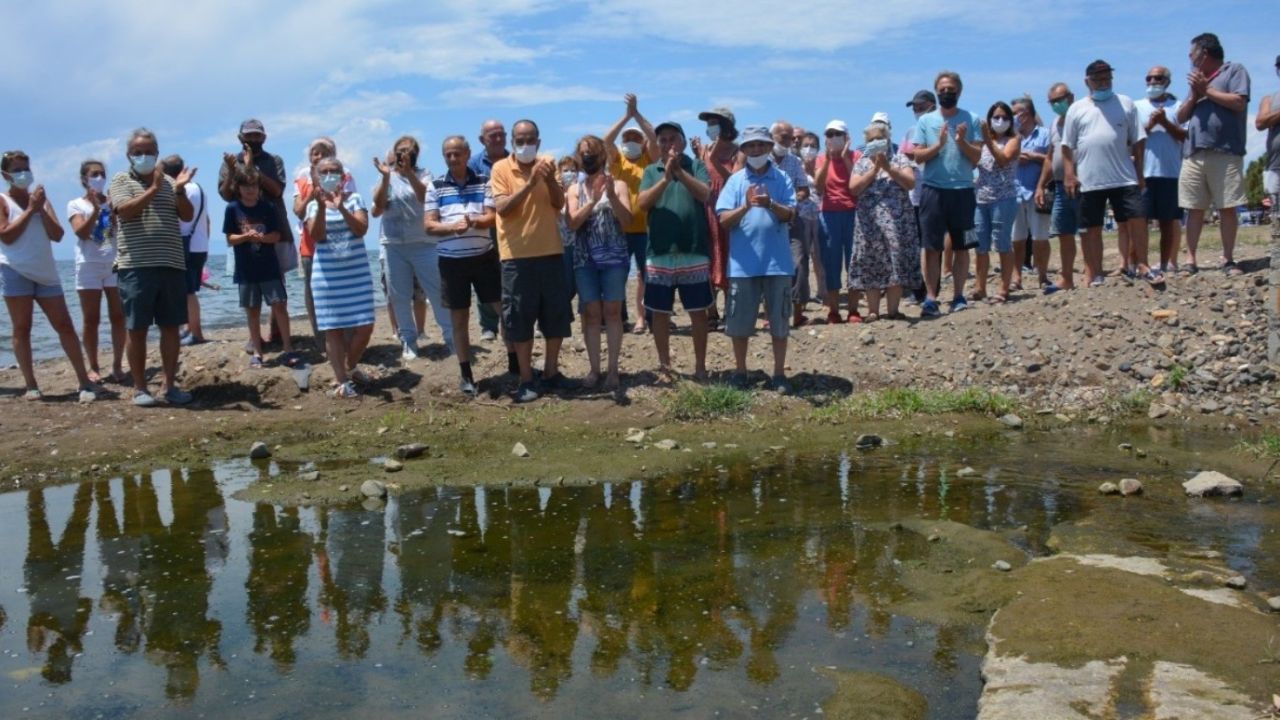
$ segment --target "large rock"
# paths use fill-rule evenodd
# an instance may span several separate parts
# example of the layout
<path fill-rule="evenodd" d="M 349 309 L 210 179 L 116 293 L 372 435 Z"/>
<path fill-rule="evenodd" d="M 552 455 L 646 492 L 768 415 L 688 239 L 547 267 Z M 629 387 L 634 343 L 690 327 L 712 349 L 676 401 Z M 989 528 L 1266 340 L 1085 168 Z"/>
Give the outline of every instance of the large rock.
<path fill-rule="evenodd" d="M 1018 415 L 1011 413 L 999 417 L 998 421 L 1002 424 L 1012 429 L 1021 429 L 1025 423 L 1023 421 Z"/>
<path fill-rule="evenodd" d="M 368 480 L 361 484 L 360 492 L 366 497 L 371 498 L 382 498 L 386 496 L 387 492 L 385 485 L 381 482 L 376 480 Z"/>
<path fill-rule="evenodd" d="M 674 450 L 679 448 L 678 442 L 672 439 L 664 439 L 655 443 L 654 447 L 661 450 L 668 451 Z"/>
<path fill-rule="evenodd" d="M 249 453 L 249 457 L 254 460 L 270 458 L 272 455 L 271 451 L 267 445 L 261 441 L 257 441 L 252 444 Z"/>
<path fill-rule="evenodd" d="M 1125 496 L 1130 496 L 1140 494 L 1144 491 L 1142 484 L 1139 480 L 1132 478 L 1124 478 L 1119 483 L 1119 493 Z"/>
<path fill-rule="evenodd" d="M 1203 471 L 1191 479 L 1183 483 L 1184 490 L 1188 496 L 1196 497 L 1219 496 L 1239 496 L 1243 494 L 1243 484 L 1217 471 Z"/>
<path fill-rule="evenodd" d="M 400 472 L 404 467 L 403 463 L 394 459 L 386 459 L 383 464 L 384 471 L 388 473 Z"/>
<path fill-rule="evenodd" d="M 421 443 L 412 443 L 410 444 L 402 445 L 396 448 L 395 453 L 396 457 L 402 460 L 416 458 L 421 456 L 428 450 L 428 446 Z"/>
<path fill-rule="evenodd" d="M 513 446 L 511 453 L 515 456 L 521 458 L 526 458 L 530 457 L 530 451 L 520 442 L 516 442 Z"/>
<path fill-rule="evenodd" d="M 883 445 L 883 438 L 874 434 L 860 434 L 855 441 L 855 447 L 859 449 L 870 449 L 879 447 Z"/>

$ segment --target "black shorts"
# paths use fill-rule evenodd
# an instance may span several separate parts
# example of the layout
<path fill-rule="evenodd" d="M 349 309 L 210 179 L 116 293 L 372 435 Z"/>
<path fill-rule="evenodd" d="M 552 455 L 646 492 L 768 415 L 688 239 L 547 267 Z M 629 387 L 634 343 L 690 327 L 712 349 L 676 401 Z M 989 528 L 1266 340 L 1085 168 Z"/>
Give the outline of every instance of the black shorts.
<path fill-rule="evenodd" d="M 127 330 L 145 330 L 153 324 L 163 327 L 179 326 L 187 322 L 186 274 L 184 270 L 165 267 L 150 267 L 146 268 L 122 268 L 117 271 L 118 286 L 125 314 Z"/>
<path fill-rule="evenodd" d="M 918 210 L 922 245 L 925 249 L 940 252 L 944 250 L 946 236 L 951 235 L 953 250 L 967 250 L 977 246 L 977 235 L 973 232 L 976 210 L 976 194 L 973 188 L 945 189 L 922 185 Z"/>
<path fill-rule="evenodd" d="M 527 342 L 533 339 L 535 322 L 546 338 L 562 338 L 570 336 L 573 317 L 567 283 L 564 276 L 562 255 L 556 255 L 501 261 L 502 309 L 502 320 L 507 339 L 513 342 Z"/>
<path fill-rule="evenodd" d="M 1183 213 L 1179 205 L 1179 178 L 1147 178 L 1143 196 L 1145 215 L 1150 220 L 1162 221 L 1181 220 Z"/>
<path fill-rule="evenodd" d="M 186 282 L 187 294 L 197 294 L 202 282 L 203 271 L 208 257 L 208 252 L 202 252 L 198 253 L 186 252 Z"/>
<path fill-rule="evenodd" d="M 1104 225 L 1106 204 L 1110 203 L 1117 222 L 1125 222 L 1130 219 L 1145 218 L 1142 193 L 1136 185 L 1082 192 L 1080 204 L 1081 228 L 1088 229 Z"/>
<path fill-rule="evenodd" d="M 445 308 L 453 310 L 469 309 L 471 303 L 471 297 L 473 288 L 480 303 L 485 305 L 499 302 L 502 298 L 502 268 L 496 247 L 478 256 L 457 258 L 438 256 L 438 265 L 441 282 L 442 303 Z"/>

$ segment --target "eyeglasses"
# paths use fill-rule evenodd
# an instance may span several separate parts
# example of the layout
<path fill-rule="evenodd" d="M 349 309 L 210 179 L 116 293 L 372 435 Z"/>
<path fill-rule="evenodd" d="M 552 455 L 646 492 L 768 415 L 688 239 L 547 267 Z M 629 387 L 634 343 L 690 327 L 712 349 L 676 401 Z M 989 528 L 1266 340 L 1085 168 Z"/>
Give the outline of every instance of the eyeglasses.
<path fill-rule="evenodd" d="M 1168 81 L 1168 76 L 1160 75 L 1148 75 L 1145 79 L 1147 83 L 1163 81 Z"/>
<path fill-rule="evenodd" d="M 1050 103 L 1056 103 L 1069 100 L 1070 98 L 1067 94 L 1062 96 L 1049 98 Z"/>
<path fill-rule="evenodd" d="M 825 137 L 830 138 L 843 137 L 845 133 L 841 133 L 833 130 L 834 131 L 828 131 L 825 133 Z"/>

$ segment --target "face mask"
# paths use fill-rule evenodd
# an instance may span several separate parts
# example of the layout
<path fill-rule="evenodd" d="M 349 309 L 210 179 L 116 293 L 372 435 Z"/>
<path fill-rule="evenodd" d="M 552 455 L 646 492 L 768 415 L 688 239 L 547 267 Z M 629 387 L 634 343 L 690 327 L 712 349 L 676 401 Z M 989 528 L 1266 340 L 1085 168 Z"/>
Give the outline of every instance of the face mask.
<path fill-rule="evenodd" d="M 1167 85 L 1148 85 L 1146 89 L 1146 94 L 1149 99 L 1156 99 L 1163 96 L 1167 90 Z"/>
<path fill-rule="evenodd" d="M 342 182 L 342 175 L 335 173 L 325 173 L 320 176 L 320 186 L 323 191 L 327 193 L 332 193 L 336 191 Z"/>
<path fill-rule="evenodd" d="M 1070 101 L 1065 99 L 1057 101 L 1051 103 L 1051 107 L 1055 113 L 1060 116 L 1065 116 L 1070 106 Z"/>
<path fill-rule="evenodd" d="M 706 130 L 706 134 L 709 139 L 714 142 L 719 138 L 720 132 L 720 127 L 717 125 L 708 125 Z"/>
<path fill-rule="evenodd" d="M 87 182 L 89 189 L 100 194 L 104 192 L 107 184 L 107 178 L 104 176 L 94 176 L 88 178 Z"/>
<path fill-rule="evenodd" d="M 636 160 L 641 156 L 643 149 L 642 145 L 640 143 L 632 142 L 624 142 L 621 146 L 623 155 L 630 160 Z"/>
<path fill-rule="evenodd" d="M 1091 98 L 1096 102 L 1105 102 L 1114 97 L 1114 92 L 1110 87 L 1105 89 L 1096 89 L 1091 92 Z"/>
<path fill-rule="evenodd" d="M 142 175 L 147 175 L 154 171 L 158 158 L 156 155 L 132 155 L 128 158 L 135 173 Z"/>
<path fill-rule="evenodd" d="M 583 170 L 589 175 L 595 174 L 600 168 L 600 159 L 597 155 L 590 153 L 586 153 L 581 156 Z"/>
<path fill-rule="evenodd" d="M 773 155 L 779 158 L 781 158 L 788 154 L 789 150 L 790 149 L 785 146 L 775 143 L 772 149 Z"/>
<path fill-rule="evenodd" d="M 765 167 L 770 162 L 769 153 L 757 156 L 747 156 L 746 160 L 748 164 L 752 169 L 759 170 Z"/>
<path fill-rule="evenodd" d="M 877 139 L 867 143 L 864 149 L 864 153 L 871 156 L 875 156 L 885 154 L 889 151 L 889 142 L 884 139 Z"/>
<path fill-rule="evenodd" d="M 958 93 L 954 91 L 942 91 L 938 93 L 938 100 L 939 104 L 942 108 L 949 109 L 956 107 L 958 100 Z"/>
<path fill-rule="evenodd" d="M 262 153 L 263 143 L 261 142 L 245 142 L 244 145 L 246 145 L 252 153 L 256 155 Z"/>
<path fill-rule="evenodd" d="M 573 184 L 576 178 L 576 173 L 572 171 L 565 171 L 561 173 L 561 178 L 563 186 L 567 187 Z"/>
<path fill-rule="evenodd" d="M 25 171 L 20 171 L 11 173 L 10 185 L 14 188 L 20 190 L 26 190 L 32 183 L 34 178 L 30 170 Z"/>
<path fill-rule="evenodd" d="M 810 146 L 806 146 L 801 149 L 800 154 L 805 161 L 811 161 L 815 159 L 819 153 L 818 148 Z"/>
<path fill-rule="evenodd" d="M 527 145 L 516 145 L 513 154 L 519 163 L 526 164 L 533 162 L 536 158 L 537 146 L 532 143 Z"/>
<path fill-rule="evenodd" d="M 842 151 L 845 146 L 845 137 L 833 137 L 827 139 L 827 145 L 828 149 L 838 152 Z"/>
<path fill-rule="evenodd" d="M 928 113 L 928 111 L 917 111 L 912 113 L 917 120 L 922 117 Z"/>
<path fill-rule="evenodd" d="M 1010 121 L 1006 118 L 1001 117 L 999 118 L 993 118 L 990 123 L 992 131 L 998 134 L 1002 134 L 1008 130 L 1010 126 Z"/>

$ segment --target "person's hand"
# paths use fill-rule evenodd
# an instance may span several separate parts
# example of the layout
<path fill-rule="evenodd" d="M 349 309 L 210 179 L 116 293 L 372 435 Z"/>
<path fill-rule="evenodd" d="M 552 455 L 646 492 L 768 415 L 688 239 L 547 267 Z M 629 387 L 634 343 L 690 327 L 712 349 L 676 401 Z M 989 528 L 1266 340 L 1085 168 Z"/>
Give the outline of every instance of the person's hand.
<path fill-rule="evenodd" d="M 937 146 L 941 147 L 945 146 L 949 139 L 950 135 L 950 131 L 948 127 L 944 125 L 941 129 Z"/>
<path fill-rule="evenodd" d="M 323 189 L 321 187 L 318 181 L 313 180 L 309 196 L 310 200 L 315 202 L 320 205 L 323 205 L 325 201 Z"/>
<path fill-rule="evenodd" d="M 747 193 L 747 200 L 749 205 L 762 208 L 768 208 L 772 201 L 767 190 L 763 186 L 749 185 Z"/>
<path fill-rule="evenodd" d="M 385 178 L 389 177 L 391 170 L 390 164 L 387 162 L 375 156 L 371 159 L 376 170 Z"/>
<path fill-rule="evenodd" d="M 471 228 L 471 220 L 470 216 L 464 215 L 456 224 L 454 229 L 456 233 L 460 234 Z"/>
<path fill-rule="evenodd" d="M 247 167 L 254 167 L 253 159 L 254 155 L 252 149 L 245 143 L 242 155 L 242 162 Z"/>
<path fill-rule="evenodd" d="M 156 167 L 153 171 L 152 183 L 152 188 L 157 190 L 162 188 L 166 177 L 159 167 Z"/>
<path fill-rule="evenodd" d="M 1045 208 L 1045 195 L 1043 187 L 1037 187 L 1034 193 L 1033 199 L 1036 207 L 1041 208 Z"/>
<path fill-rule="evenodd" d="M 984 122 L 980 120 L 979 125 L 983 138 L 985 142 L 991 142 L 995 139 L 989 123 Z M 958 135 L 958 140 L 962 137 Z M 956 130 L 960 130 L 959 126 Z M 963 123 L 961 127 L 965 126 Z"/>
<path fill-rule="evenodd" d="M 223 153 L 223 160 L 228 170 L 233 170 L 238 161 L 238 157 L 231 153 Z"/>
<path fill-rule="evenodd" d="M 1151 114 L 1150 119 L 1153 124 L 1165 125 L 1168 123 L 1165 110 L 1162 106 L 1161 108 L 1155 108 Z"/>
<path fill-rule="evenodd" d="M 47 199 L 43 185 L 36 185 L 29 195 L 29 207 L 36 211 L 42 211 Z"/>
<path fill-rule="evenodd" d="M 704 159 L 703 154 L 703 148 L 701 140 L 698 136 L 694 136 L 689 140 L 690 148 L 695 156 L 701 160 Z"/>
<path fill-rule="evenodd" d="M 1199 98 L 1204 97 L 1207 93 L 1208 83 L 1208 79 L 1200 70 L 1196 70 L 1188 74 L 1187 79 L 1192 93 L 1194 97 Z"/>
<path fill-rule="evenodd" d="M 180 190 L 186 186 L 196 175 L 198 168 L 190 167 L 184 167 L 174 182 L 175 190 Z"/>
<path fill-rule="evenodd" d="M 680 156 L 681 154 L 673 148 L 668 153 L 665 163 L 665 174 L 668 180 L 675 182 L 678 178 L 681 167 Z"/>
<path fill-rule="evenodd" d="M 955 139 L 962 142 L 967 139 L 969 128 L 968 123 L 960 123 L 955 129 Z"/>
<path fill-rule="evenodd" d="M 1077 180 L 1074 172 L 1068 171 L 1064 171 L 1064 183 L 1067 195 L 1071 198 L 1076 198 L 1079 194 L 1079 190 L 1080 186 Z"/>
<path fill-rule="evenodd" d="M 633 93 L 628 93 L 624 95 L 624 101 L 626 105 L 628 117 L 635 117 L 638 113 L 637 96 Z"/>
<path fill-rule="evenodd" d="M 889 171 L 889 156 L 887 152 L 885 153 L 881 153 L 873 156 L 872 159 L 873 166 L 878 170 Z"/>
<path fill-rule="evenodd" d="M 338 192 L 325 192 L 321 187 L 321 193 L 325 207 L 336 209 L 341 205 L 341 198 Z"/>
<path fill-rule="evenodd" d="M 395 168 L 398 174 L 407 179 L 414 175 L 414 168 L 407 153 L 402 157 L 397 154 L 396 159 Z"/>
<path fill-rule="evenodd" d="M 102 200 L 100 199 L 98 194 L 90 189 L 86 191 L 86 198 L 96 213 L 100 211 L 102 206 Z"/>
<path fill-rule="evenodd" d="M 558 182 L 555 163 L 550 158 L 543 158 L 535 165 L 533 173 L 535 178 L 547 182 Z"/>
<path fill-rule="evenodd" d="M 1140 175 L 1138 178 L 1138 188 L 1140 192 L 1145 191 L 1146 182 L 1144 177 Z"/>

